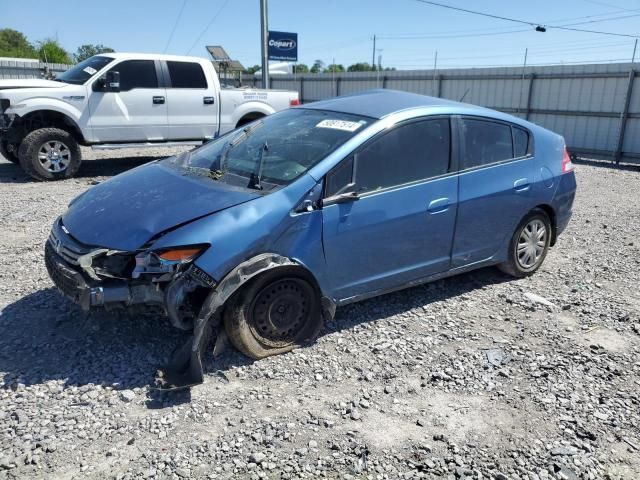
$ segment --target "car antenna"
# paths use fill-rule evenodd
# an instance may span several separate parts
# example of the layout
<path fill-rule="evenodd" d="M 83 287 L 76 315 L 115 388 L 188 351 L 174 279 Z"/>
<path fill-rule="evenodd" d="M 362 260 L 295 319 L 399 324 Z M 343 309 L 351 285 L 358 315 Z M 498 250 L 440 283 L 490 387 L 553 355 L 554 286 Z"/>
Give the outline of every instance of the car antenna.
<path fill-rule="evenodd" d="M 470 86 L 465 92 L 461 98 L 460 98 L 459 102 L 463 102 L 462 101 L 466 96 L 469 92 L 471 88 Z"/>

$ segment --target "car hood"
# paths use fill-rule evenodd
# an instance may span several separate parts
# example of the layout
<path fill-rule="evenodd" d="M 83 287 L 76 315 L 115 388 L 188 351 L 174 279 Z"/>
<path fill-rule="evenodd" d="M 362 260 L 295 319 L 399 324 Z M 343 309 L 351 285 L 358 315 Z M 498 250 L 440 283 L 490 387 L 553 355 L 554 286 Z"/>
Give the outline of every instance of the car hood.
<path fill-rule="evenodd" d="M 202 217 L 259 197 L 258 193 L 236 188 L 208 178 L 182 174 L 179 170 L 154 162 L 124 173 L 91 188 L 73 201 L 61 220 L 72 237 L 85 244 L 119 250 L 130 251 L 137 250 L 156 235 Z"/>
<path fill-rule="evenodd" d="M 40 79 L 7 79 L 3 80 L 0 80 L 0 90 L 8 89 L 25 88 L 59 88 L 69 85 L 65 83 L 50 80 Z"/>

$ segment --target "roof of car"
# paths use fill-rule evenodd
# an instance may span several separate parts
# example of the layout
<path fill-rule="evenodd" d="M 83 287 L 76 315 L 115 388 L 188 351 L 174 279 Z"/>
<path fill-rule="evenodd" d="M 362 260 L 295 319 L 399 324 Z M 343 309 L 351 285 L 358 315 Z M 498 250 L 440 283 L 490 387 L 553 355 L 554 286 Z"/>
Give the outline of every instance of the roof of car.
<path fill-rule="evenodd" d="M 396 112 L 412 108 L 444 106 L 452 106 L 484 110 L 483 108 L 444 99 L 389 89 L 373 89 L 326 100 L 305 104 L 302 108 L 327 110 L 366 116 L 379 119 Z"/>

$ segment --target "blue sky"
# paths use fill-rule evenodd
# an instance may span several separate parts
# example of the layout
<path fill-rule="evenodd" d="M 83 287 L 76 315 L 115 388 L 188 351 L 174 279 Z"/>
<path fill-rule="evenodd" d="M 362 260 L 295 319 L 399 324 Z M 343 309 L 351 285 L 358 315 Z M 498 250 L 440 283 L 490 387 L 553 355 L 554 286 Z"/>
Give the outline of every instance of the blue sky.
<path fill-rule="evenodd" d="M 522 64 L 525 47 L 529 47 L 528 64 L 591 62 L 604 60 L 631 61 L 634 39 L 548 29 L 547 33 L 536 33 L 532 27 L 426 5 L 415 0 L 269 0 L 269 27 L 274 30 L 298 32 L 300 62 L 311 64 L 317 59 L 347 65 L 361 61 L 371 62 L 373 33 L 378 36 L 376 58 L 381 55 L 383 65 L 403 69 L 432 68 L 436 50 L 439 67 L 490 66 Z M 259 63 L 259 0 L 186 0 L 182 14 L 176 24 L 184 0 L 67 0 L 55 2 L 48 0 L 0 0 L 0 28 L 10 27 L 23 32 L 33 41 L 49 37 L 57 38 L 66 49 L 73 52 L 81 43 L 103 43 L 118 51 L 163 52 L 175 25 L 175 32 L 166 53 L 207 56 L 204 45 L 221 43 L 233 58 L 248 66 Z M 640 0 L 540 0 L 536 1 L 490 0 L 438 0 L 443 3 L 549 25 L 581 24 L 573 27 L 640 35 Z"/>

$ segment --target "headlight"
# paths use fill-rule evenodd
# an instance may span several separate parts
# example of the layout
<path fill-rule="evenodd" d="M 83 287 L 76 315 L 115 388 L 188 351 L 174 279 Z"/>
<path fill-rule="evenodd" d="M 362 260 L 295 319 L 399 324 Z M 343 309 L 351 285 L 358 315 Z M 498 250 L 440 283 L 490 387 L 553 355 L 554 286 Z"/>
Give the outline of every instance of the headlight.
<path fill-rule="evenodd" d="M 162 260 L 169 262 L 181 263 L 185 263 L 190 261 L 197 257 L 206 247 L 204 246 L 199 246 L 197 247 L 182 247 L 174 249 L 170 249 L 162 251 L 157 253 L 157 256 Z"/>
<path fill-rule="evenodd" d="M 136 265 L 132 273 L 132 278 L 138 278 L 143 274 L 158 274 L 162 275 L 167 274 L 173 275 L 179 266 L 186 264 L 192 261 L 205 251 L 210 245 L 204 244 L 166 248 L 159 250 L 151 250 L 142 252 L 136 255 L 135 259 Z M 155 280 L 165 280 L 165 278 L 159 279 Z"/>

